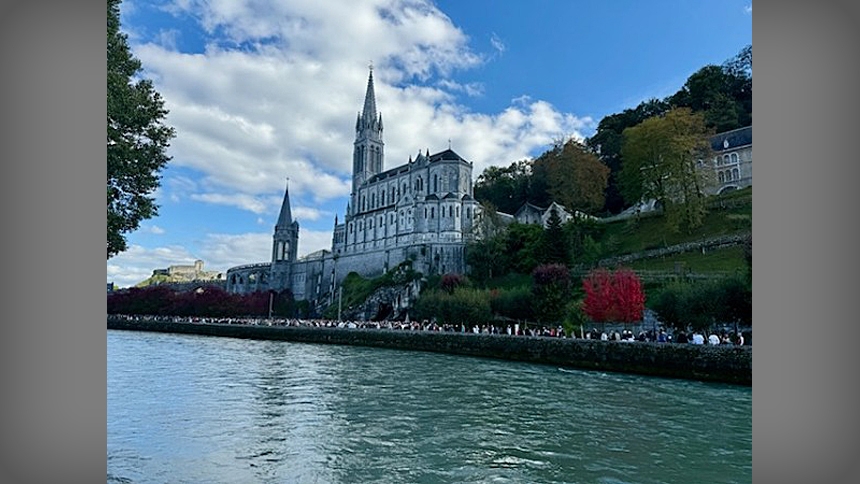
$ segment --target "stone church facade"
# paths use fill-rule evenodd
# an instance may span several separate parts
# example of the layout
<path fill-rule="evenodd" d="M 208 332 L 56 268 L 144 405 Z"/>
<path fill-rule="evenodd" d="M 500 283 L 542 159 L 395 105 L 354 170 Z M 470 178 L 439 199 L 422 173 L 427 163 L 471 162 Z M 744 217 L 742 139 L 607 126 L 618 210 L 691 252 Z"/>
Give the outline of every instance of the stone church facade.
<path fill-rule="evenodd" d="M 352 271 L 364 277 L 378 276 L 409 260 L 413 269 L 424 274 L 465 273 L 465 249 L 480 204 L 473 198 L 472 164 L 450 149 L 437 153 L 419 152 L 404 164 L 384 170 L 383 116 L 377 112 L 372 70 L 370 71 L 363 108 L 356 119 L 351 192 L 342 222 L 335 218 L 330 250 L 320 250 L 301 258 L 297 257 L 299 223 L 292 219 L 288 186 L 274 231 L 271 261 L 230 268 L 227 272 L 227 290 L 236 293 L 290 289 L 297 300 L 309 300 L 312 304 L 331 302 L 339 284 Z"/>

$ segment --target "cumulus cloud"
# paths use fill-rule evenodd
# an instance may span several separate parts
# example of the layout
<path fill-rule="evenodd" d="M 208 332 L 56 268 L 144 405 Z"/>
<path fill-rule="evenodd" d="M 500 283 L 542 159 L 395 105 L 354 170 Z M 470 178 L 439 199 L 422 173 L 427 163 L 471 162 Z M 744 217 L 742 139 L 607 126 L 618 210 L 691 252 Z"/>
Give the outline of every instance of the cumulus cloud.
<path fill-rule="evenodd" d="M 298 253 L 299 258 L 322 249 L 330 250 L 332 241 L 332 231 L 326 231 L 310 230 L 302 228 L 300 231 L 297 253 Z M 271 237 L 268 238 L 271 242 Z"/>
<path fill-rule="evenodd" d="M 461 84 L 449 77 L 453 71 L 471 68 L 486 60 L 469 50 L 467 36 L 430 2 L 419 0 L 326 1 L 217 1 L 183 0 L 169 3 L 170 12 L 195 19 L 208 34 L 206 51 L 199 53 L 180 52 L 170 40 L 178 34 L 169 32 L 133 46 L 154 80 L 169 109 L 168 122 L 178 130 L 171 147 L 172 164 L 201 172 L 196 188 L 170 192 L 172 201 L 191 194 L 195 200 L 234 206 L 261 214 L 263 196 L 281 192 L 284 178 L 290 176 L 293 197 L 308 197 L 316 203 L 348 195 L 355 116 L 362 105 L 369 61 L 374 59 L 377 102 L 385 121 L 386 167 L 402 164 L 419 149 L 445 150 L 448 138 L 455 139 L 463 155 L 481 167 L 514 161 L 544 146 L 559 130 L 569 134 L 582 128 L 585 120 L 555 110 L 545 102 L 534 101 L 510 107 L 521 111 L 520 124 L 513 123 L 509 112 L 485 114 L 472 113 L 455 102 L 455 94 L 482 95 L 483 85 L 477 82 Z M 502 40 L 496 34 L 490 39 L 496 51 L 504 51 Z M 435 77 L 432 87 L 420 81 Z"/>
<path fill-rule="evenodd" d="M 315 221 L 320 219 L 325 216 L 334 216 L 329 212 L 311 207 L 306 207 L 301 206 L 292 208 L 292 215 L 294 219 L 299 221 L 306 220 Z"/>
<path fill-rule="evenodd" d="M 177 40 L 191 33 L 168 30 L 147 35 L 147 29 L 134 25 L 135 9 L 124 7 L 134 54 L 141 60 L 169 110 L 167 122 L 178 131 L 169 148 L 172 167 L 157 194 L 160 200 L 178 203 L 188 200 L 238 208 L 258 215 L 257 222 L 268 227 L 279 210 L 287 177 L 296 218 L 313 223 L 335 215 L 316 207 L 343 206 L 350 191 L 355 119 L 363 104 L 369 64 L 372 60 L 377 106 L 384 119 L 385 168 L 401 165 L 420 150 L 441 151 L 450 146 L 473 164 L 475 178 L 489 165 L 503 165 L 532 156 L 563 135 L 578 137 L 593 124 L 591 119 L 559 111 L 550 103 L 523 95 L 499 112 L 474 112 L 457 102 L 459 96 L 483 96 L 482 82 L 457 82 L 456 74 L 493 60 L 471 51 L 466 34 L 428 0 L 329 0 L 323 3 L 300 0 L 173 0 L 163 8 L 184 20 L 195 22 L 204 35 L 201 52 L 179 51 Z M 133 284 L 148 277 L 153 269 L 203 259 L 212 270 L 225 270 L 233 265 L 264 261 L 270 257 L 271 231 L 256 234 L 234 235 L 205 234 L 195 255 L 180 247 L 149 249 L 133 247 L 108 262 L 108 279 Z M 303 224 L 300 235 L 300 255 L 331 246 L 330 230 L 313 231 Z M 507 48 L 495 33 L 489 41 L 498 55 Z"/>
<path fill-rule="evenodd" d="M 752 14 L 752 4 L 745 6 L 744 11 L 748 14 Z"/>

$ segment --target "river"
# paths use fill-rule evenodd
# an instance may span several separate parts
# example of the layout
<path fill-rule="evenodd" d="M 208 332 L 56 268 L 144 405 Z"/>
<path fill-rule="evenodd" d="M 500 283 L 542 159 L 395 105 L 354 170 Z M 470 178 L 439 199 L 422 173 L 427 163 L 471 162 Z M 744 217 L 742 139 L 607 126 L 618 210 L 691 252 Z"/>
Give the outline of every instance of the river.
<path fill-rule="evenodd" d="M 747 483 L 752 481 L 752 387 L 558 368 L 550 366 L 450 355 L 371 348 L 128 331 L 107 330 L 107 483 L 634 483 Z"/>

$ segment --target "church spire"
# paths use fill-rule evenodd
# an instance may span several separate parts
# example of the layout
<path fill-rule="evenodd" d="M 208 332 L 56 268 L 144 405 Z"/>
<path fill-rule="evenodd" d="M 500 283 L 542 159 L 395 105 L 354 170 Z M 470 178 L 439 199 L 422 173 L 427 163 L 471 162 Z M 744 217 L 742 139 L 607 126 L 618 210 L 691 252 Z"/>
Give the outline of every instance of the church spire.
<path fill-rule="evenodd" d="M 353 164 L 353 177 L 352 192 L 353 196 L 357 196 L 358 188 L 373 176 L 383 171 L 384 161 L 384 148 L 382 122 L 382 116 L 377 110 L 373 74 L 373 67 L 371 64 L 367 84 L 367 88 L 363 108 L 359 114 L 356 124 L 356 138 L 354 143 Z M 353 209 L 359 209 L 358 199 L 353 199 Z"/>
<path fill-rule="evenodd" d="M 362 119 L 366 127 L 367 126 L 371 126 L 378 120 L 376 105 L 373 77 L 373 68 L 371 64 L 367 85 L 366 93 L 362 115 Z"/>
<path fill-rule="evenodd" d="M 289 178 L 287 178 L 285 194 L 277 223 L 275 228 L 286 228 L 292 224 L 291 208 L 290 204 L 289 193 Z"/>

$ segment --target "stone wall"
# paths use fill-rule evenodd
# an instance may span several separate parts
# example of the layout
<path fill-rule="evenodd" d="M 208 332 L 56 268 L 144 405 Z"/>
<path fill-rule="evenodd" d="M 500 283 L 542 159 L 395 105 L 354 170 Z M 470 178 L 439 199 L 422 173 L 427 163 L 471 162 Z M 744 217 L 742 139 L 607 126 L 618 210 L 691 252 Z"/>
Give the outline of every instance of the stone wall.
<path fill-rule="evenodd" d="M 662 257 L 688 252 L 699 251 L 712 250 L 739 245 L 742 245 L 751 234 L 749 233 L 736 234 L 716 237 L 708 239 L 685 243 L 657 249 L 653 249 L 621 256 L 603 259 L 598 262 L 599 266 L 607 267 L 622 264 L 627 264 L 637 260 Z"/>
<path fill-rule="evenodd" d="M 607 342 L 591 340 L 541 337 L 513 337 L 505 335 L 489 335 L 465 333 L 333 328 L 293 327 L 241 324 L 212 324 L 125 320 L 108 316 L 107 329 L 116 329 L 184 333 L 241 338 L 279 340 L 309 343 L 338 344 L 379 347 L 495 358 L 593 370 L 625 372 L 646 375 L 748 385 L 752 385 L 752 368 L 751 347 L 693 345 L 685 344 L 630 342 Z"/>

